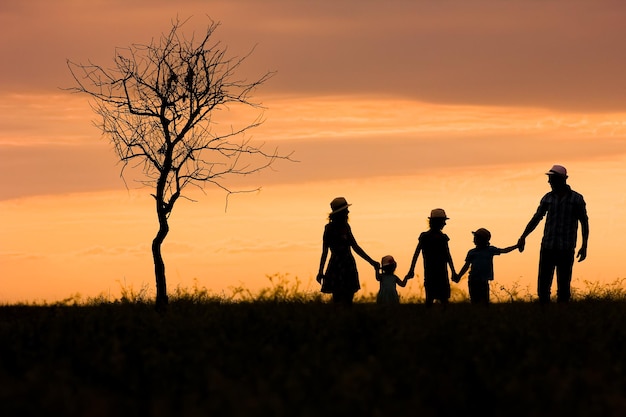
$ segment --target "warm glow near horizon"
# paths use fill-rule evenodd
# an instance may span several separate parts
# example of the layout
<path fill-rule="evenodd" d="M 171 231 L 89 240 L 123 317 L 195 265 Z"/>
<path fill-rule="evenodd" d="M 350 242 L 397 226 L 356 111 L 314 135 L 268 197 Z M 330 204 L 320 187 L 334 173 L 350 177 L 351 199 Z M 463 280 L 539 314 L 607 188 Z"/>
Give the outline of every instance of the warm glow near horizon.
<path fill-rule="evenodd" d="M 431 208 L 443 206 L 451 218 L 445 230 L 451 239 L 451 247 L 456 265 L 462 265 L 465 253 L 471 246 L 471 231 L 485 226 L 493 232 L 493 244 L 503 246 L 513 244 L 533 212 L 540 197 L 547 187 L 540 163 L 525 167 L 478 169 L 433 172 L 415 176 L 342 180 L 331 182 L 268 186 L 259 193 L 231 196 L 226 213 L 224 194 L 216 191 L 197 196 L 198 202 L 181 202 L 172 215 L 172 228 L 164 246 L 169 288 L 203 286 L 218 294 L 240 285 L 253 291 L 269 285 L 267 275 L 286 274 L 292 281 L 297 277 L 310 291 L 315 289 L 314 279 L 321 249 L 321 235 L 328 211 L 328 203 L 334 196 L 343 195 L 352 203 L 351 223 L 358 241 L 370 255 L 379 258 L 390 252 L 398 261 L 400 274 L 406 272 L 418 233 L 426 229 L 426 218 Z M 156 230 L 151 197 L 141 191 L 120 191 L 28 198 L 0 203 L 2 216 L 13 220 L 3 228 L 10 244 L 2 247 L 1 258 L 4 269 L 15 279 L 6 283 L 0 296 L 2 301 L 57 300 L 76 294 L 91 297 L 101 294 L 117 296 L 121 286 L 153 290 L 150 242 Z M 575 287 L 584 289 L 583 281 L 610 283 L 623 277 L 619 260 L 626 234 L 626 226 L 622 220 L 626 201 L 613 198 L 604 176 L 621 170 L 622 160 L 603 161 L 604 172 L 598 172 L 594 163 L 581 163 L 574 166 L 572 186 L 584 193 L 588 200 L 592 231 L 588 260 L 574 267 Z M 515 283 L 533 293 L 540 235 L 539 230 L 529 237 L 527 249 L 522 255 L 516 252 L 496 258 L 496 284 L 510 287 Z M 375 282 L 369 266 L 359 260 L 362 282 L 366 291 L 375 291 Z M 419 291 L 420 282 L 417 278 L 412 285 Z"/>

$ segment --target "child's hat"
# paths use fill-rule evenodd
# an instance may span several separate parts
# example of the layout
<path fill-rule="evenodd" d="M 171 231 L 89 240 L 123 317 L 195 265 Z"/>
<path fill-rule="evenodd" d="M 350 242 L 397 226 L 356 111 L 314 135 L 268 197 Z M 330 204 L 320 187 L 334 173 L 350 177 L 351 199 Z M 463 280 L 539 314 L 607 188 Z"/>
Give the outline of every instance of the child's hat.
<path fill-rule="evenodd" d="M 436 208 L 436 209 L 431 210 L 431 214 L 429 218 L 432 219 L 436 218 L 445 219 L 445 220 L 449 219 L 446 214 L 444 210 L 440 208 Z"/>
<path fill-rule="evenodd" d="M 381 261 L 381 266 L 384 267 L 390 265 L 396 265 L 396 262 L 394 258 L 390 255 L 387 255 L 383 257 Z"/>
<path fill-rule="evenodd" d="M 348 204 L 345 198 L 343 197 L 337 197 L 331 201 L 330 206 L 332 211 L 331 214 L 333 214 L 346 209 L 352 204 Z"/>
<path fill-rule="evenodd" d="M 489 241 L 491 238 L 491 234 L 487 229 L 483 228 L 480 228 L 475 231 L 472 232 L 474 235 L 479 237 L 487 241 Z"/>

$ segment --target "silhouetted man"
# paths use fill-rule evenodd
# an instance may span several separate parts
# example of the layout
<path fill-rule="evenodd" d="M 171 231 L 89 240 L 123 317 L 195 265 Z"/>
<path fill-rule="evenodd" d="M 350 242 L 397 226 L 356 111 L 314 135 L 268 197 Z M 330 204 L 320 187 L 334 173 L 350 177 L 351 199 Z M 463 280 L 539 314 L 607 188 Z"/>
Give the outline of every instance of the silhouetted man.
<path fill-rule="evenodd" d="M 550 294 L 555 268 L 557 279 L 557 302 L 568 302 L 571 295 L 571 281 L 578 227 L 578 221 L 581 225 L 582 245 L 577 255 L 578 261 L 583 261 L 586 257 L 589 231 L 588 217 L 586 209 L 586 204 L 582 195 L 572 190 L 566 182 L 568 177 L 566 168 L 559 165 L 554 165 L 547 174 L 552 191 L 548 192 L 541 200 L 538 209 L 527 225 L 518 242 L 520 253 L 524 250 L 526 237 L 537 227 L 543 217 L 547 215 L 540 252 L 538 279 L 538 293 L 540 304 L 550 303 Z"/>

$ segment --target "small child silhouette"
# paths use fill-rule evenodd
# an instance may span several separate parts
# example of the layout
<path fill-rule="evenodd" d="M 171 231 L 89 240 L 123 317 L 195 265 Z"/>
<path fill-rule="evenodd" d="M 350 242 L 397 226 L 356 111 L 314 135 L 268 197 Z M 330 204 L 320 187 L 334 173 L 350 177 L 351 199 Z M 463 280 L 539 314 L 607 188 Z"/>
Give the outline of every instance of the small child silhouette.
<path fill-rule="evenodd" d="M 468 286 L 470 297 L 470 302 L 474 304 L 489 304 L 489 281 L 494 280 L 493 263 L 493 256 L 505 253 L 509 253 L 518 247 L 518 245 L 510 246 L 502 249 L 490 245 L 491 234 L 486 228 L 480 228 L 473 232 L 475 248 L 469 250 L 466 257 L 465 263 L 457 275 L 453 275 L 453 281 L 458 283 L 464 274 L 470 269 L 468 280 Z"/>
<path fill-rule="evenodd" d="M 397 291 L 396 285 L 403 287 L 407 286 L 408 277 L 401 279 L 394 274 L 397 266 L 396 262 L 391 255 L 385 255 L 381 261 L 381 271 L 376 273 L 376 278 L 380 284 L 380 288 L 377 297 L 377 304 L 399 304 L 399 295 Z"/>

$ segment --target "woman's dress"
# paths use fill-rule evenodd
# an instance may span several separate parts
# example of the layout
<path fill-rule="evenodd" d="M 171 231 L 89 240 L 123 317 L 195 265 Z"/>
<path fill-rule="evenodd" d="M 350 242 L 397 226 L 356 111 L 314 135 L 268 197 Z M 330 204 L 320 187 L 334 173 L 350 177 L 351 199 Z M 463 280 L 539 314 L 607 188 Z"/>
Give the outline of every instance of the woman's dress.
<path fill-rule="evenodd" d="M 325 243 L 329 248 L 331 253 L 327 269 L 324 275 L 324 279 L 322 287 L 322 292 L 329 293 L 343 293 L 345 294 L 354 293 L 360 289 L 359 278 L 355 259 L 352 253 L 351 248 L 355 241 L 350 225 L 346 223 L 340 223 L 330 222 L 325 227 L 323 238 Z"/>

